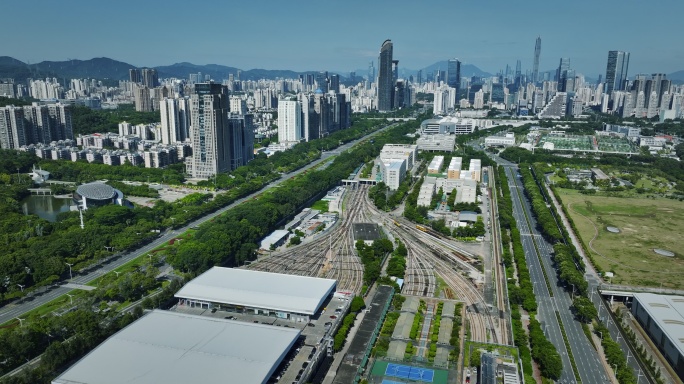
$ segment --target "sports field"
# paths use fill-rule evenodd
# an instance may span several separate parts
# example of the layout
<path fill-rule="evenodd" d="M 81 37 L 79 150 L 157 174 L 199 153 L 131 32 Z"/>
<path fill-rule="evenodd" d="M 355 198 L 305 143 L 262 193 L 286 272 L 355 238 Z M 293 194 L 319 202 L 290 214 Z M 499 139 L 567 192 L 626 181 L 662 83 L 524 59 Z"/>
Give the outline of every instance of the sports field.
<path fill-rule="evenodd" d="M 684 273 L 684 237 L 681 232 L 684 227 L 684 215 L 680 215 L 684 207 L 684 202 L 662 198 L 625 198 L 584 195 L 575 190 L 557 189 L 584 242 L 593 254 L 594 260 L 603 270 L 615 273 L 612 283 L 627 285 L 658 287 L 684 289 L 684 280 L 680 278 Z M 675 252 L 675 257 L 666 257 L 658 255 L 652 250 L 657 248 Z M 609 226 L 617 227 L 620 233 L 611 233 L 605 228 Z"/>

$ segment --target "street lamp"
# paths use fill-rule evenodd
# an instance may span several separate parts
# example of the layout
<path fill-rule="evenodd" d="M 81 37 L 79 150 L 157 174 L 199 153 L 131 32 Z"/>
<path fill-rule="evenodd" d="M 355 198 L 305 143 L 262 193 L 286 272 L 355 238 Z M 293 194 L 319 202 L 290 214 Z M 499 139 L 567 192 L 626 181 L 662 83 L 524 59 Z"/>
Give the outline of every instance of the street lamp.
<path fill-rule="evenodd" d="M 615 377 L 617 380 L 617 364 L 613 364 L 614 372 Z"/>
<path fill-rule="evenodd" d="M 73 278 L 72 272 L 72 268 L 73 264 L 67 263 L 65 264 L 69 266 L 70 278 L 71 281 Z"/>
<path fill-rule="evenodd" d="M 70 304 L 73 305 L 73 295 L 67 293 L 66 295 L 70 298 Z"/>
<path fill-rule="evenodd" d="M 111 271 L 117 275 L 117 278 L 119 276 L 120 272 L 116 271 Z"/>
<path fill-rule="evenodd" d="M 20 327 L 23 327 L 23 321 L 26 320 L 18 317 L 15 318 L 20 322 Z"/>
<path fill-rule="evenodd" d="M 23 291 L 23 290 L 25 286 L 26 285 L 16 284 L 20 287 L 21 291 L 22 293 Z"/>

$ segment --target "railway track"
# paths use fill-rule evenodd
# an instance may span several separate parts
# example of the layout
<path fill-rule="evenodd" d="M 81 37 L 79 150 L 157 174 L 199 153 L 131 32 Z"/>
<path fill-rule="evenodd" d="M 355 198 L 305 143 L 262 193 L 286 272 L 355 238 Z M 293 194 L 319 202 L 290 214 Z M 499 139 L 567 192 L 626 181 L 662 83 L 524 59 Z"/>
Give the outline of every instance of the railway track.
<path fill-rule="evenodd" d="M 348 190 L 345 200 L 347 206 L 352 208 L 347 212 L 343 212 L 335 226 L 311 241 L 287 249 L 253 263 L 245 268 L 269 272 L 328 278 L 338 280 L 338 290 L 350 292 L 354 294 L 360 293 L 363 283 L 363 267 L 354 247 L 353 241 L 352 224 L 362 220 L 362 196 L 367 194 L 367 188 L 363 187 L 354 190 Z"/>

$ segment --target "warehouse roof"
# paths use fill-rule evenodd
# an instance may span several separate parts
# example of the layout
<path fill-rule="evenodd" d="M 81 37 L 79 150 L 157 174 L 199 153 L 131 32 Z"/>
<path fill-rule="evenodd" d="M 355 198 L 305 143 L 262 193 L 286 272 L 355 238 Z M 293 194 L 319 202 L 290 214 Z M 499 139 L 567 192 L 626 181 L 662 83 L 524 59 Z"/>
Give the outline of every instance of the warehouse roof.
<path fill-rule="evenodd" d="M 647 311 L 649 315 L 677 349 L 681 355 L 684 355 L 684 296 L 668 296 L 649 293 L 634 293 L 634 299 L 639 301 L 642 307 Z"/>
<path fill-rule="evenodd" d="M 157 383 L 174 384 L 199 382 L 204 383 L 223 383 L 227 382 L 252 383 L 266 383 L 280 363 L 299 337 L 300 331 L 296 329 L 264 325 L 156 310 L 149 313 L 109 338 L 52 382 L 54 384 L 114 384 L 125 383 L 148 384 Z"/>
<path fill-rule="evenodd" d="M 214 267 L 183 286 L 181 290 L 176 293 L 175 297 L 216 303 L 229 304 L 287 312 L 313 315 L 336 286 L 335 280 L 241 269 Z"/>

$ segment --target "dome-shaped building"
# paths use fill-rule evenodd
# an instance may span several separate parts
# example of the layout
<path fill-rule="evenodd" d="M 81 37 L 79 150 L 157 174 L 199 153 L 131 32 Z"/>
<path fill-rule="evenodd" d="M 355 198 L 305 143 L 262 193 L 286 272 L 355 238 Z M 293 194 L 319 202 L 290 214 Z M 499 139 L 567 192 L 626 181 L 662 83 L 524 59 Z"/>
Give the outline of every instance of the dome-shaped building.
<path fill-rule="evenodd" d="M 102 182 L 94 182 L 92 183 L 84 184 L 77 187 L 76 191 L 73 195 L 73 198 L 79 209 L 86 210 L 90 207 L 101 206 L 111 204 L 123 205 L 124 196 L 122 192 Z"/>

